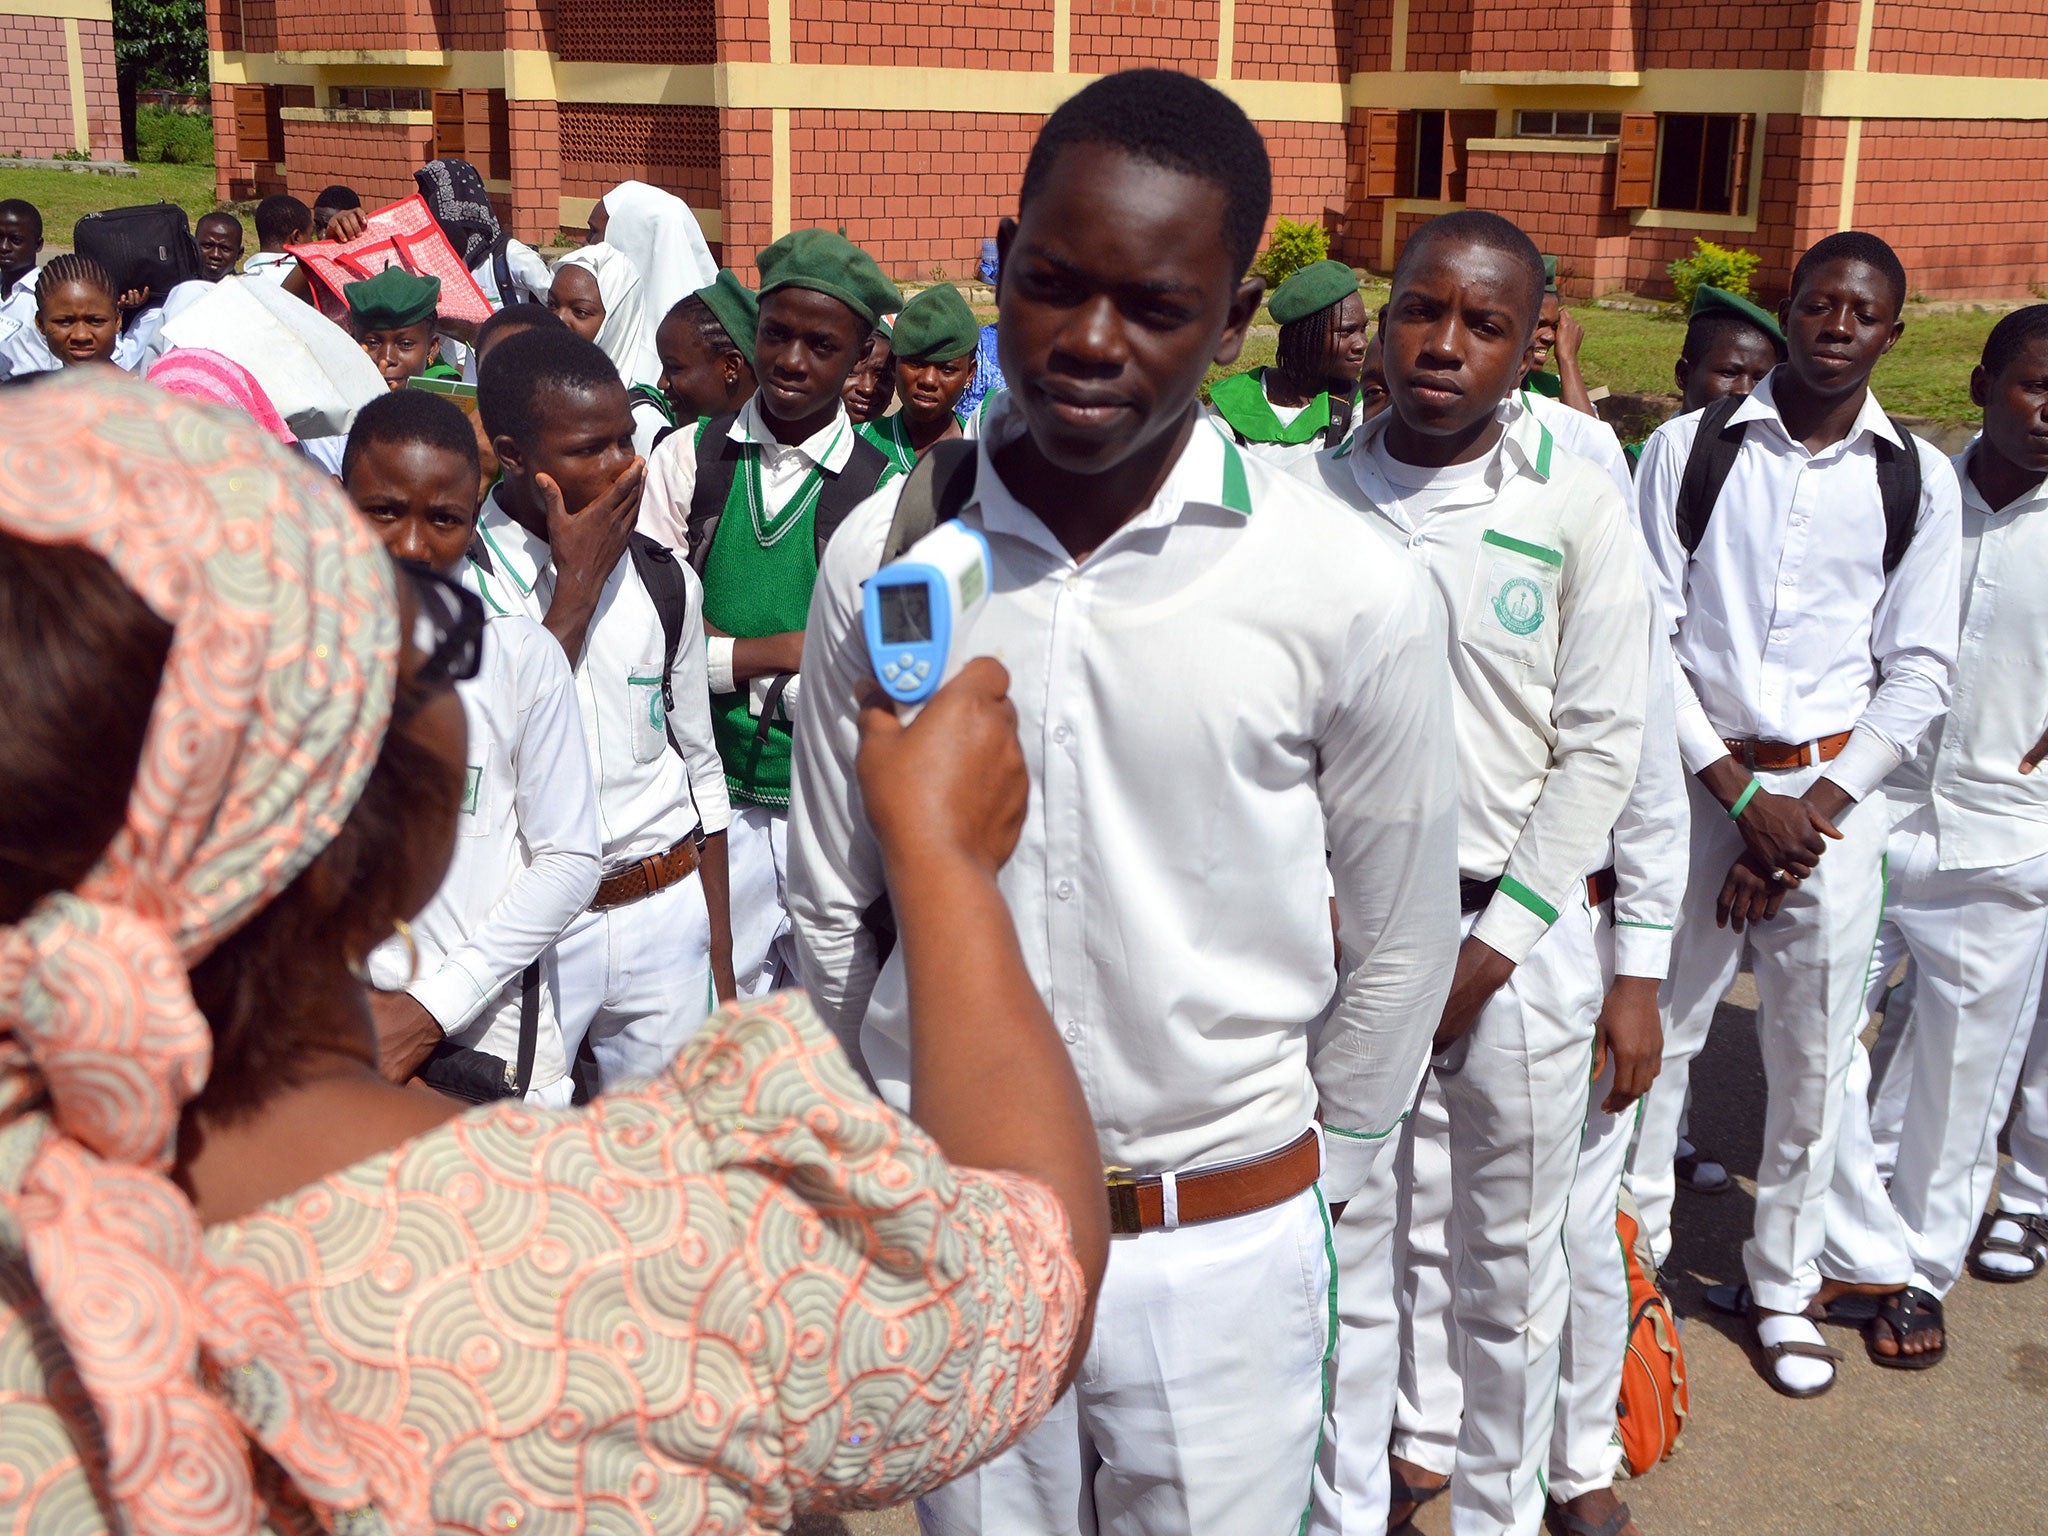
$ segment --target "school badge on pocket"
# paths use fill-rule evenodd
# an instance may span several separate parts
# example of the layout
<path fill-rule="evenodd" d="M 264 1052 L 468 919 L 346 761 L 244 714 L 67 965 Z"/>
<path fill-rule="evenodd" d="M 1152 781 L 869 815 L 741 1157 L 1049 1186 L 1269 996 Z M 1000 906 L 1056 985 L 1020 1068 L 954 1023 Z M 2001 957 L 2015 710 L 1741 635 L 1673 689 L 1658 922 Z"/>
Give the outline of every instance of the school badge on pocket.
<path fill-rule="evenodd" d="M 1492 597 L 1492 608 L 1496 620 L 1503 629 L 1518 637 L 1528 636 L 1541 627 L 1544 617 L 1544 594 L 1537 582 L 1527 577 L 1514 576 L 1498 583 Z"/>

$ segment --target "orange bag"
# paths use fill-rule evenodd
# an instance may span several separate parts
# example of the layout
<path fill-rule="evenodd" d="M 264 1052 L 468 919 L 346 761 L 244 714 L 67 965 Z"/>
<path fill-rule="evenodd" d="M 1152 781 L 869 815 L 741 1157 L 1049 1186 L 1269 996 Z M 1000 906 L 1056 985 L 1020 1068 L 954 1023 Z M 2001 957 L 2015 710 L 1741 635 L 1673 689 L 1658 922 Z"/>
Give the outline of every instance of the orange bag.
<path fill-rule="evenodd" d="M 1629 1209 L 1617 1214 L 1617 1233 L 1624 1255 L 1629 1287 L 1630 1328 L 1618 1407 L 1618 1433 L 1628 1476 L 1640 1477 L 1674 1451 L 1690 1409 L 1681 1337 L 1668 1301 L 1656 1287 L 1653 1269 L 1638 1252 L 1639 1227 Z"/>

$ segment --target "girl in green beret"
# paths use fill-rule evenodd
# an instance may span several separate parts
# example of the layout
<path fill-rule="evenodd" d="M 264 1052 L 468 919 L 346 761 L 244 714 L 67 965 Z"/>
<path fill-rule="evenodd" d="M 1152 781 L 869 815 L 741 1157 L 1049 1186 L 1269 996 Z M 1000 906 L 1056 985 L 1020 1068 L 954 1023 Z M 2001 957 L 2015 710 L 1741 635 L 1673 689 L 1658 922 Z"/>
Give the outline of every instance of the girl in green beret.
<path fill-rule="evenodd" d="M 940 284 L 909 299 L 893 328 L 893 391 L 902 404 L 899 412 L 860 426 L 861 433 L 889 458 L 891 474 L 906 474 L 931 445 L 963 434 L 956 406 L 975 378 L 980 328 L 970 307 L 952 284 Z"/>
<path fill-rule="evenodd" d="M 1267 309 L 1280 328 L 1275 366 L 1226 377 L 1211 388 L 1211 407 L 1241 446 L 1283 467 L 1343 441 L 1353 424 L 1354 404 L 1371 331 L 1355 272 L 1340 261 L 1319 261 L 1288 278 L 1273 292 Z"/>

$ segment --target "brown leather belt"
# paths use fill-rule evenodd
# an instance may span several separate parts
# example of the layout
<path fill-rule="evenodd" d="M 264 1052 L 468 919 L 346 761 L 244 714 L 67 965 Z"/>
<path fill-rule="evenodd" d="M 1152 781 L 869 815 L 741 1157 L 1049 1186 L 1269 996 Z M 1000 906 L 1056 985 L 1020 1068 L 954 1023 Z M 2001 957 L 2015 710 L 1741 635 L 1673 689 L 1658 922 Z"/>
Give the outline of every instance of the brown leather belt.
<path fill-rule="evenodd" d="M 1214 1221 L 1246 1214 L 1288 1201 L 1315 1183 L 1322 1172 L 1318 1138 L 1312 1129 L 1281 1150 L 1235 1163 L 1176 1177 L 1177 1225 Z M 1105 1168 L 1113 1233 L 1129 1234 L 1165 1228 L 1164 1181 L 1159 1175 L 1133 1176 L 1123 1168 Z"/>
<path fill-rule="evenodd" d="M 1786 770 L 1807 767 L 1830 761 L 1840 755 L 1850 738 L 1852 732 L 1844 731 L 1820 739 L 1816 742 L 1793 744 L 1724 737 L 1724 745 L 1732 755 L 1752 770 Z"/>
<path fill-rule="evenodd" d="M 601 879 L 590 905 L 591 911 L 605 911 L 635 902 L 681 882 L 698 868 L 698 848 L 693 833 L 663 852 L 648 856 Z"/>
<path fill-rule="evenodd" d="M 1596 908 L 1613 900 L 1617 889 L 1617 879 L 1615 867 L 1610 866 L 1587 877 L 1586 886 L 1589 906 Z"/>

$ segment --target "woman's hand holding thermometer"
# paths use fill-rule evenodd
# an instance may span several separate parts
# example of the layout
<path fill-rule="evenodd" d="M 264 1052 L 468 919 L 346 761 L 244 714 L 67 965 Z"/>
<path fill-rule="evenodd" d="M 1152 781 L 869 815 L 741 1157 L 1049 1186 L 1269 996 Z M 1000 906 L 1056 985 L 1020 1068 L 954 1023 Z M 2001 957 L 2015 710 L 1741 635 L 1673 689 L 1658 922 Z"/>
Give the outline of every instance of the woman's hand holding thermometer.
<path fill-rule="evenodd" d="M 953 520 L 939 526 L 865 583 L 863 627 L 873 674 L 905 723 L 913 719 L 927 700 L 967 662 L 966 640 L 989 593 L 991 574 L 988 544 L 979 532 Z"/>

